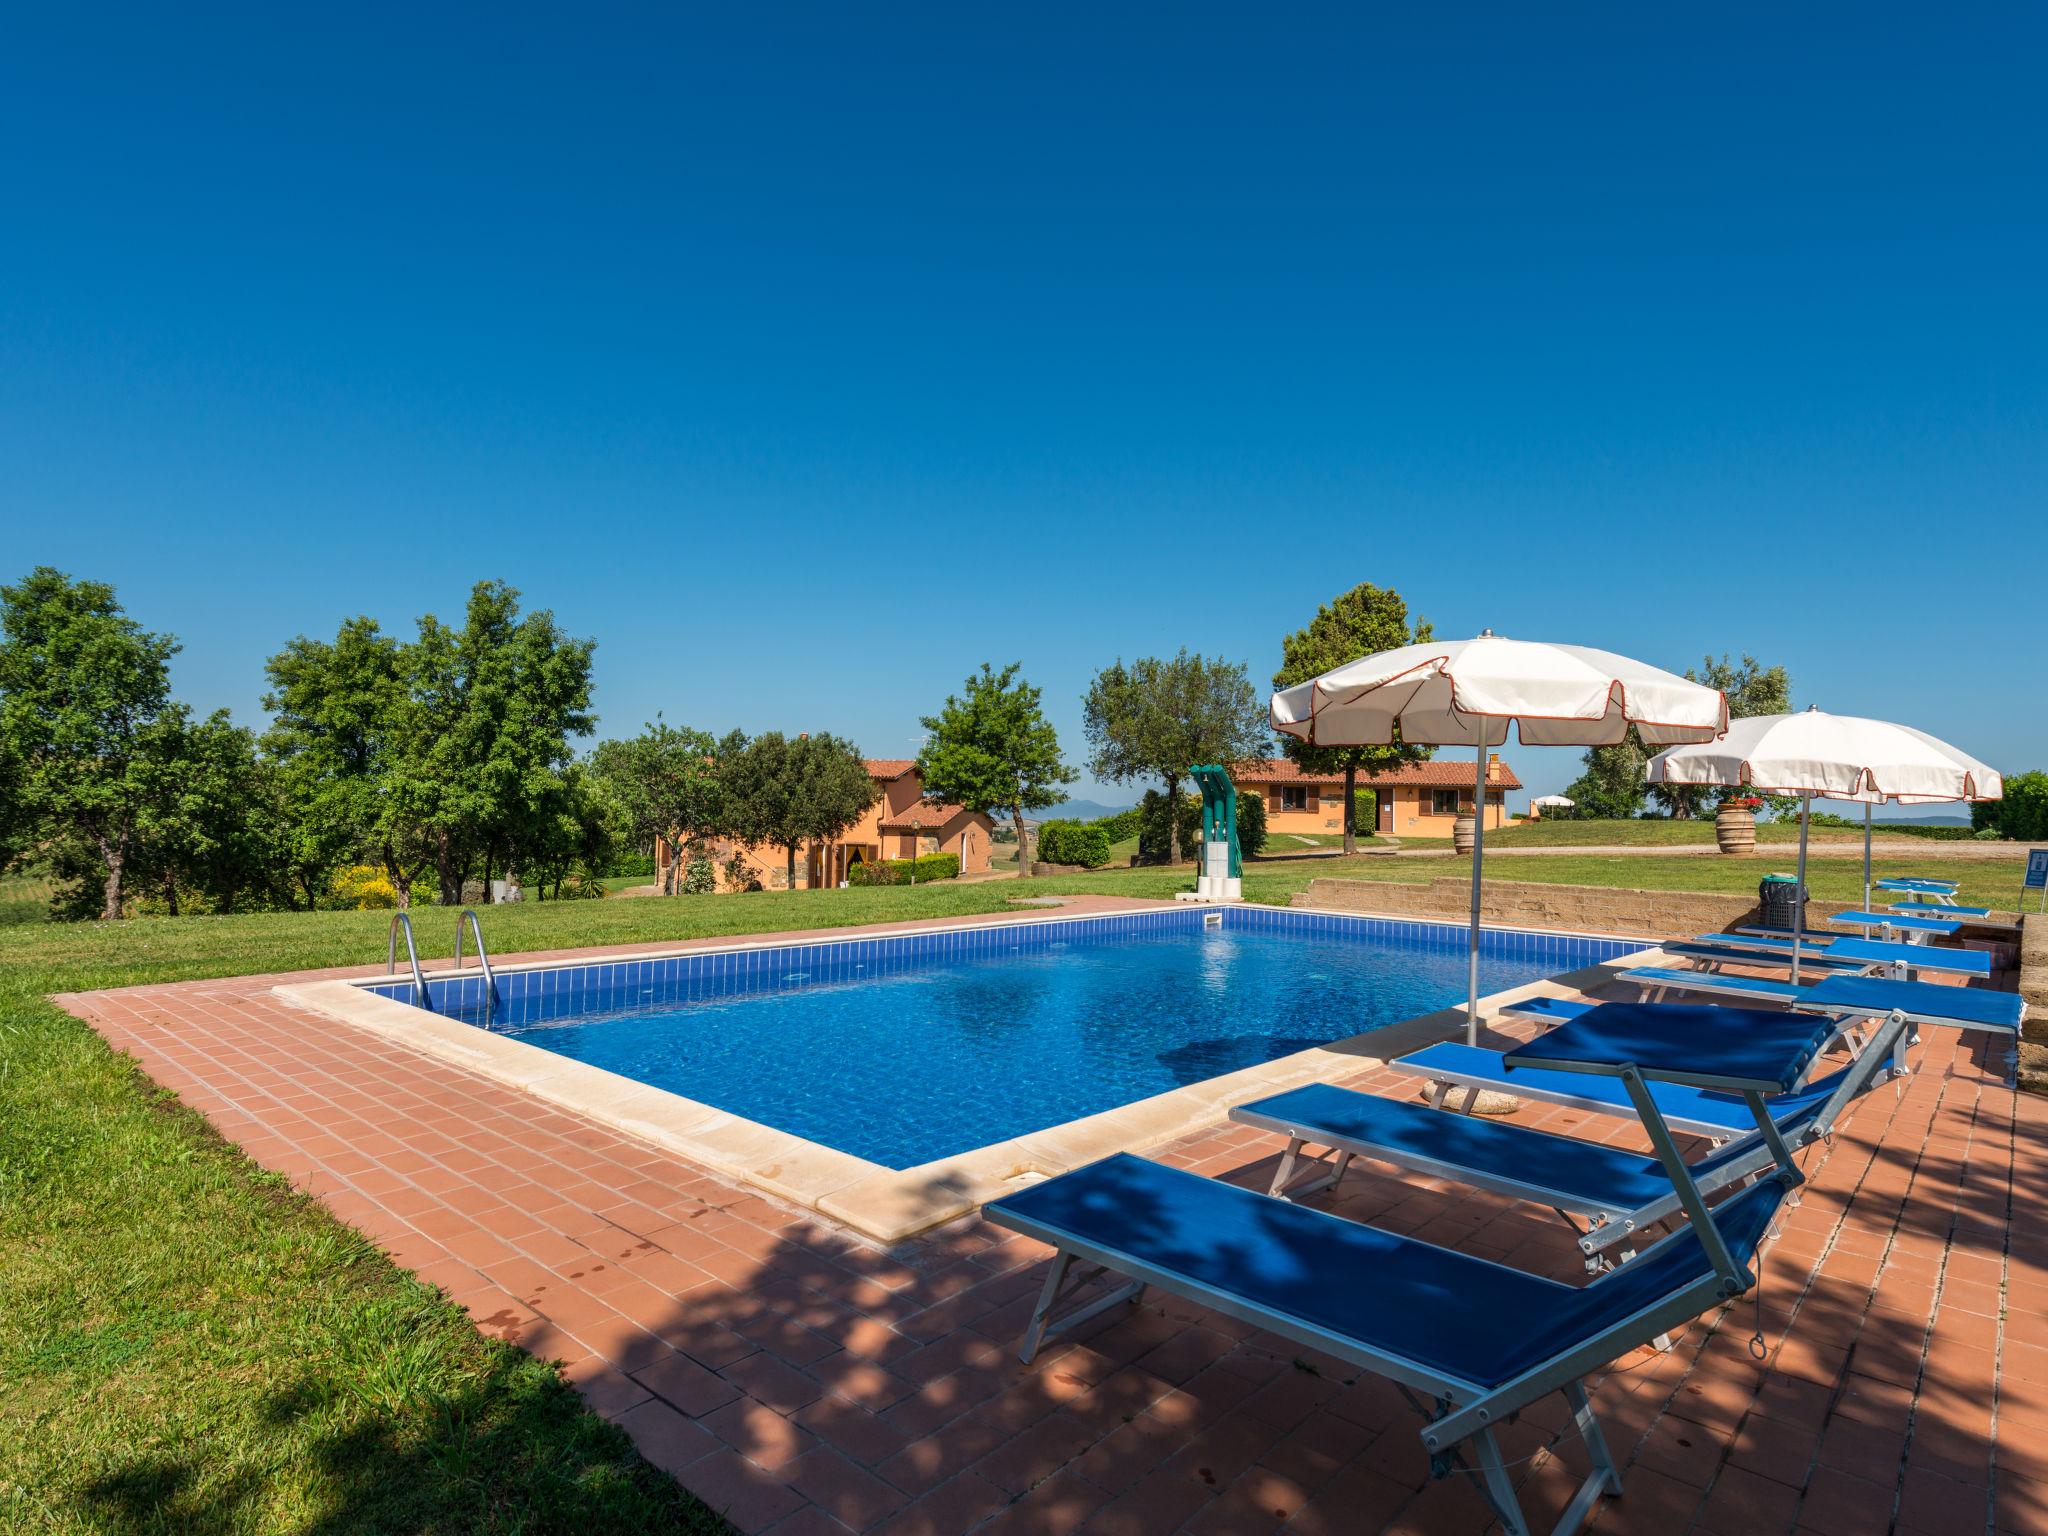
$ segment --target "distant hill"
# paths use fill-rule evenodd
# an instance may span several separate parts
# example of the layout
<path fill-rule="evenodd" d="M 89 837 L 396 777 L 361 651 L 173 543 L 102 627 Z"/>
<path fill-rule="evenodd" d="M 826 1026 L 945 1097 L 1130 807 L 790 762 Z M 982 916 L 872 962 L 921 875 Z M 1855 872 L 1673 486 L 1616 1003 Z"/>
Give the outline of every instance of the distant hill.
<path fill-rule="evenodd" d="M 1115 805 L 1084 799 L 1071 799 L 1056 807 L 1036 812 L 1028 819 L 1040 822 L 1057 819 L 1068 820 L 1093 820 L 1112 815 L 1130 807 L 1123 805 Z"/>

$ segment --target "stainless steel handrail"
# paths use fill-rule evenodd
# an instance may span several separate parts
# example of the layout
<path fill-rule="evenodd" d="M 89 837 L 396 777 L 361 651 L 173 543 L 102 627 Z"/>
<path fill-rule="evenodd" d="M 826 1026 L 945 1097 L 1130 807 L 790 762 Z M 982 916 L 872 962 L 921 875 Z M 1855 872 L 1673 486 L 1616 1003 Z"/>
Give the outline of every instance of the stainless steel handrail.
<path fill-rule="evenodd" d="M 416 989 L 416 1005 L 425 1008 L 430 1007 L 430 996 L 416 950 L 413 931 L 408 913 L 402 909 L 394 912 L 390 927 L 387 955 L 387 974 L 395 974 L 396 945 L 400 928 L 404 930 L 411 970 Z"/>
<path fill-rule="evenodd" d="M 486 984 L 485 1009 L 487 1020 L 496 1000 L 495 982 L 477 914 L 471 909 L 465 908 L 458 915 L 453 961 L 453 968 L 459 972 L 462 966 L 464 921 L 468 923 L 470 932 L 474 938 L 477 957 Z"/>

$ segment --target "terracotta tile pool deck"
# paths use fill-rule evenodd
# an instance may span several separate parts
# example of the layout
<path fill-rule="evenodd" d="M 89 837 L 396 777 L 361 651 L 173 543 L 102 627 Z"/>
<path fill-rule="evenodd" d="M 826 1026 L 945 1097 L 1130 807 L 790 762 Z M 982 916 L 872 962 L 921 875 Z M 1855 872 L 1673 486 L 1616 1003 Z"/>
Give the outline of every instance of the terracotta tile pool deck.
<path fill-rule="evenodd" d="M 657 1464 L 747 1532 L 1103 1532 L 1482 1532 L 1494 1522 L 1466 1477 L 1430 1481 L 1415 1418 L 1390 1386 L 1201 1308 L 1157 1295 L 1021 1367 L 1013 1350 L 1043 1274 L 1043 1247 L 970 1219 L 886 1252 L 641 1144 L 364 1032 L 301 1012 L 271 996 L 272 976 L 125 989 L 60 999 L 262 1164 L 283 1173 L 467 1308 L 481 1329 L 550 1359 Z M 2028 1208 L 2048 1186 L 2048 1102 L 2013 1092 L 1997 1054 L 1931 1030 L 1904 1085 L 1872 1092 L 1832 1143 L 1805 1154 L 1810 1183 L 1763 1262 L 1761 1291 L 1689 1327 L 1667 1354 L 1637 1351 L 1597 1380 L 1592 1397 L 1625 1474 L 1625 1496 L 1597 1508 L 1596 1530 L 1679 1533 L 2048 1533 L 2048 1228 Z M 1570 1233 L 1550 1212 L 1360 1164 L 1329 1205 L 1347 1215 L 1571 1280 L 1583 1274 Z M 1548 1530 L 1576 1481 L 1561 1398 L 1550 1398 L 1502 1435 L 1534 1526 Z M 1200 1172 L 1264 1186 L 1279 1150 L 1272 1136 L 1219 1126 L 1149 1154 Z M 1620 1122 L 1525 1106 L 1516 1120 L 1626 1143 Z M 1414 1081 L 1379 1069 L 1355 1085 L 1410 1096 Z"/>

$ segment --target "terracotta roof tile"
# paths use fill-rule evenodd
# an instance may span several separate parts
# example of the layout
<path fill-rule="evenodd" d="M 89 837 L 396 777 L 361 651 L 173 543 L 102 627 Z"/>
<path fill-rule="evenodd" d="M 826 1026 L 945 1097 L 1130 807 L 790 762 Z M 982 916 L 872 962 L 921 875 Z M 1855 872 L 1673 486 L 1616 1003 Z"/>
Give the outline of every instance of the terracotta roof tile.
<path fill-rule="evenodd" d="M 864 764 L 871 777 L 887 782 L 900 778 L 915 768 L 915 759 L 865 759 Z"/>
<path fill-rule="evenodd" d="M 935 804 L 920 803 L 898 814 L 885 814 L 878 825 L 886 829 L 908 829 L 911 825 L 911 818 L 916 817 L 924 828 L 935 828 L 964 813 L 966 808 L 957 804 Z"/>

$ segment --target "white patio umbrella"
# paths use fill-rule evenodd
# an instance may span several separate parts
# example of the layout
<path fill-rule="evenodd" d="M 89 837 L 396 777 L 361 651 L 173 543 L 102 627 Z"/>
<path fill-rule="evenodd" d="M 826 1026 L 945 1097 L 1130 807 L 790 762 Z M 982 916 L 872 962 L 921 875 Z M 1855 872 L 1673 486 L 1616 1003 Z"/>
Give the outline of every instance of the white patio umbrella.
<path fill-rule="evenodd" d="M 1645 776 L 1653 783 L 1754 788 L 1763 793 L 1796 794 L 1801 799 L 1797 913 L 1791 957 L 1793 982 L 1800 980 L 1800 936 L 1805 930 L 1805 883 L 1811 803 L 1816 794 L 1864 804 L 1864 896 L 1866 910 L 1870 902 L 1870 806 L 1882 802 L 1921 803 L 2001 799 L 2003 778 L 1997 771 L 1940 739 L 1906 726 L 1863 717 L 1833 715 L 1811 707 L 1803 712 L 1736 719 L 1718 742 L 1674 747 L 1650 759 Z"/>
<path fill-rule="evenodd" d="M 1592 648 L 1505 639 L 1488 630 L 1470 640 L 1421 643 L 1362 658 L 1273 695 L 1270 714 L 1275 731 L 1324 746 L 1392 744 L 1471 746 L 1475 749 L 1475 817 L 1468 964 L 1468 1041 L 1478 1037 L 1478 972 L 1488 749 L 1504 744 L 1512 723 L 1523 745 L 1610 745 L 1622 742 L 1632 724 L 1649 745 L 1714 741 L 1728 726 L 1723 694 L 1655 667 Z"/>

